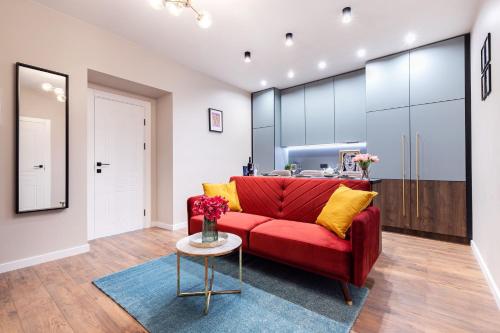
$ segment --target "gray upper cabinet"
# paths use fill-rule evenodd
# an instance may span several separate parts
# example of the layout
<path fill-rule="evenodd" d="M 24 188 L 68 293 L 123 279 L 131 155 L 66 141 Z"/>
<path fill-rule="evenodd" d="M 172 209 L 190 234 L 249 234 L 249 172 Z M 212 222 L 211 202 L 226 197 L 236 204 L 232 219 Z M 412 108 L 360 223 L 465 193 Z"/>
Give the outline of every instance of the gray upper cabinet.
<path fill-rule="evenodd" d="M 267 90 L 255 93 L 252 96 L 252 127 L 255 128 L 274 126 L 274 97 L 275 93 L 273 88 Z"/>
<path fill-rule="evenodd" d="M 465 98 L 465 38 L 463 36 L 433 44 L 410 51 L 410 104 L 415 105 L 457 99 Z"/>
<path fill-rule="evenodd" d="M 265 127 L 261 128 L 253 129 L 253 159 L 256 166 L 258 166 L 258 170 L 259 174 L 266 172 L 270 172 L 274 170 L 275 159 L 274 134 L 274 126 L 269 127 Z"/>
<path fill-rule="evenodd" d="M 466 154 L 465 141 L 465 104 L 464 100 L 451 101 L 415 106 L 410 107 L 410 118 L 412 142 L 412 164 L 411 175 L 412 179 L 416 179 L 418 166 L 419 176 L 419 180 L 465 181 L 466 177 L 465 172 L 465 158 Z"/>
<path fill-rule="evenodd" d="M 365 98 L 366 94 L 365 77 L 365 70 L 358 71 L 346 74 L 336 77 L 334 82 L 335 96 L 335 142 L 339 143 L 358 142 L 362 142 L 366 141 L 366 111 Z"/>
<path fill-rule="evenodd" d="M 366 66 L 366 95 L 367 111 L 374 111 L 409 106 L 409 52 L 404 52 L 398 54 L 386 57 L 369 62 Z"/>
<path fill-rule="evenodd" d="M 390 179 L 409 179 L 410 175 L 410 136 L 409 113 L 409 107 L 387 110 L 367 113 L 367 151 L 372 154 L 378 155 L 380 159 L 380 163 L 373 164 L 371 168 L 371 174 L 373 178 Z"/>
<path fill-rule="evenodd" d="M 305 110 L 304 106 L 305 100 L 304 85 L 286 89 L 281 92 L 281 146 L 288 146 L 305 145 Z"/>
<path fill-rule="evenodd" d="M 333 143 L 335 139 L 334 130 L 335 132 L 334 95 L 334 86 L 333 79 L 327 79 L 307 84 L 305 87 L 305 125 L 306 145 Z"/>

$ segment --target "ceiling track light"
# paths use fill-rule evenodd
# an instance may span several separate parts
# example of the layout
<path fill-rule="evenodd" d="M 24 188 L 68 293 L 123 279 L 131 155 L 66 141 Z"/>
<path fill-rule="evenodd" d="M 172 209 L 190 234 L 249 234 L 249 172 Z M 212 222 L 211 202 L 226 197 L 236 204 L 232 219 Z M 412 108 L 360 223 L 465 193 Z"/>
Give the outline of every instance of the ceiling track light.
<path fill-rule="evenodd" d="M 245 51 L 244 54 L 244 62 L 249 63 L 251 62 L 251 52 L 249 51 Z"/>
<path fill-rule="evenodd" d="M 342 22 L 346 24 L 351 22 L 352 20 L 352 14 L 351 7 L 344 7 L 342 11 Z"/>
<path fill-rule="evenodd" d="M 198 23 L 199 27 L 206 29 L 211 26 L 212 22 L 211 16 L 208 12 L 204 11 L 199 11 L 192 5 L 191 0 L 150 0 L 151 6 L 156 10 L 162 10 L 167 8 L 171 14 L 175 16 L 179 16 L 185 8 L 189 8 L 195 13 Z"/>
<path fill-rule="evenodd" d="M 292 46 L 294 44 L 293 37 L 293 33 L 289 33 L 291 32 L 287 33 L 286 32 L 285 39 L 285 45 L 288 46 Z"/>

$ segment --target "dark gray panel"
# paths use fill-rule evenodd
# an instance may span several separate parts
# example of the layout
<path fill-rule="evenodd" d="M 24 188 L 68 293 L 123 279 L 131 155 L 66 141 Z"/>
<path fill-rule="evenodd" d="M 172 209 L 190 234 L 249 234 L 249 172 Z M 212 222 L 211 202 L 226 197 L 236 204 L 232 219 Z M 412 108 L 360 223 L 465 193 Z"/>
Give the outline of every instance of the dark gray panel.
<path fill-rule="evenodd" d="M 305 87 L 305 105 L 306 145 L 333 143 L 335 139 L 334 131 L 335 129 L 335 119 L 334 90 L 333 79 L 327 79 L 307 84 Z"/>
<path fill-rule="evenodd" d="M 403 170 L 405 170 L 404 177 L 409 180 L 410 175 L 410 140 L 409 117 L 409 107 L 387 110 L 367 113 L 367 151 L 372 154 L 379 155 L 380 162 L 371 166 L 371 176 L 375 178 L 388 179 L 403 179 Z"/>
<path fill-rule="evenodd" d="M 416 179 L 416 167 L 418 162 L 420 180 L 465 181 L 465 104 L 464 100 L 449 101 L 410 107 L 410 120 L 412 141 L 412 179 Z M 416 159 L 416 141 L 417 133 L 419 136 L 419 160 Z"/>
<path fill-rule="evenodd" d="M 409 52 L 405 52 L 372 61 L 366 64 L 366 95 L 367 111 L 374 111 L 409 106 Z"/>
<path fill-rule="evenodd" d="M 304 103 L 305 99 L 304 92 L 304 85 L 301 86 L 282 90 L 281 95 L 281 145 L 286 146 L 305 145 L 305 116 Z"/>
<path fill-rule="evenodd" d="M 252 127 L 255 128 L 274 126 L 274 89 L 270 89 L 255 93 L 252 96 L 252 114 L 253 120 Z"/>
<path fill-rule="evenodd" d="M 410 51 L 410 101 L 411 105 L 415 105 L 441 101 L 465 98 L 465 68 L 464 49 L 465 47 L 464 36 L 426 46 Z"/>
<path fill-rule="evenodd" d="M 285 149 L 281 147 L 281 95 L 280 91 L 276 89 L 275 92 L 275 151 L 275 169 L 284 169 L 286 164 L 288 163 L 287 159 L 287 155 Z"/>
<path fill-rule="evenodd" d="M 366 107 L 365 103 L 366 97 L 366 92 L 365 71 L 363 70 L 335 77 L 334 85 L 335 89 L 335 142 L 339 143 L 354 142 L 361 142 L 366 141 Z"/>
<path fill-rule="evenodd" d="M 270 127 L 266 127 L 255 129 L 253 129 L 253 158 L 254 162 L 258 168 L 259 175 L 264 172 L 269 172 L 274 170 L 275 147 L 274 146 L 274 126 Z"/>

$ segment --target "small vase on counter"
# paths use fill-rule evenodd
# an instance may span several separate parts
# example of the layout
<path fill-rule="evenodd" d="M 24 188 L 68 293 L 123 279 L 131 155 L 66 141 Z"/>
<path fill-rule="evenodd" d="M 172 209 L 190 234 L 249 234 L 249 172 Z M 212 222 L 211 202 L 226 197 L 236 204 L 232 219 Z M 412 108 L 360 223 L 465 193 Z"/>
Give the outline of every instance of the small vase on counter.
<path fill-rule="evenodd" d="M 361 179 L 366 180 L 370 180 L 369 171 L 370 165 L 373 163 L 377 163 L 380 161 L 378 157 L 378 156 L 373 155 L 369 154 L 358 154 L 351 160 L 354 162 L 358 163 L 358 164 L 362 171 Z"/>

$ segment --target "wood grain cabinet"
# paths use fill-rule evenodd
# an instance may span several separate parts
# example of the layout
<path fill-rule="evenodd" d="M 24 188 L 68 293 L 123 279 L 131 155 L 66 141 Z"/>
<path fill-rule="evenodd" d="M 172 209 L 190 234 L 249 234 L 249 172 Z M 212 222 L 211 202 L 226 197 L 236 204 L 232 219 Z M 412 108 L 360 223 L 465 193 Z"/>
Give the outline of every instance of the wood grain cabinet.
<path fill-rule="evenodd" d="M 466 90 L 466 70 L 465 61 L 468 41 L 462 36 L 375 61 L 367 64 L 367 101 L 369 111 L 367 115 L 367 148 L 369 152 L 380 156 L 381 163 L 372 166 L 372 176 L 384 180 L 373 187 L 381 193 L 374 201 L 381 208 L 382 224 L 386 230 L 398 231 L 447 240 L 465 242 L 471 236 L 468 221 L 470 200 L 467 183 L 467 131 L 466 120 L 471 116 L 466 100 L 471 92 Z M 405 95 L 394 83 L 402 85 L 409 94 Z M 408 97 L 408 106 L 398 107 Z M 391 77 L 396 78 L 394 82 L 389 82 Z M 411 73 L 408 78 L 403 72 Z"/>

